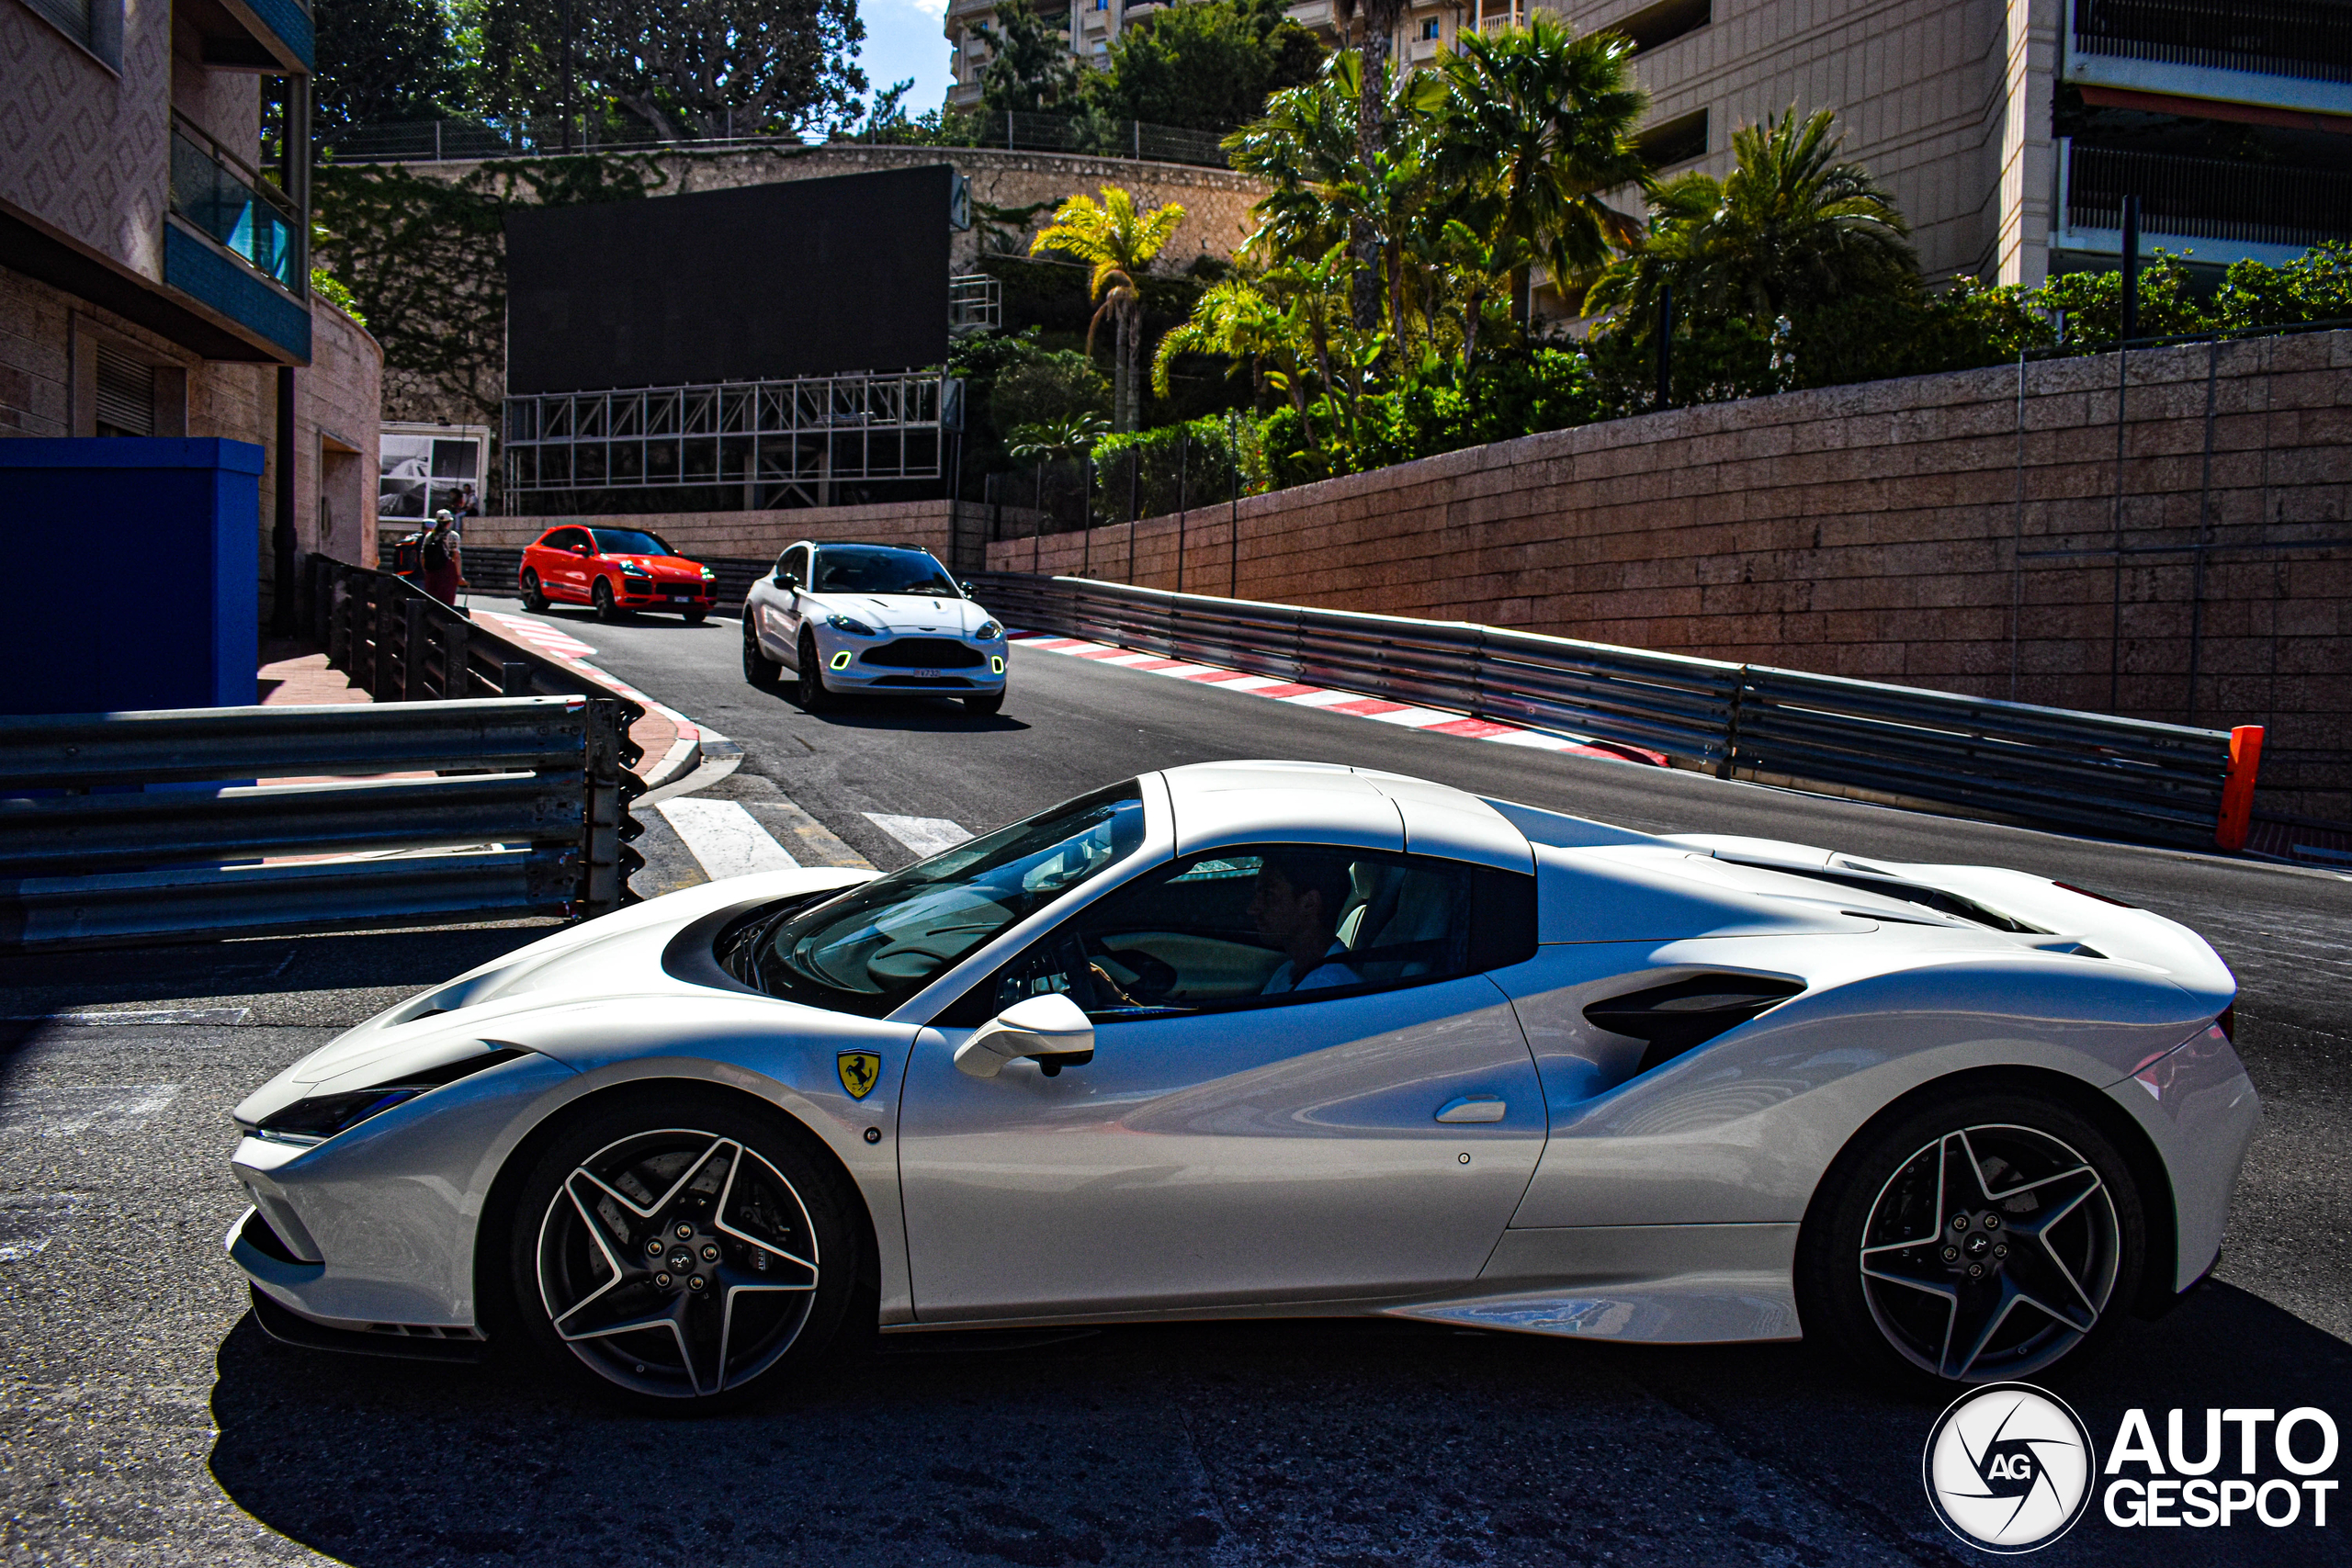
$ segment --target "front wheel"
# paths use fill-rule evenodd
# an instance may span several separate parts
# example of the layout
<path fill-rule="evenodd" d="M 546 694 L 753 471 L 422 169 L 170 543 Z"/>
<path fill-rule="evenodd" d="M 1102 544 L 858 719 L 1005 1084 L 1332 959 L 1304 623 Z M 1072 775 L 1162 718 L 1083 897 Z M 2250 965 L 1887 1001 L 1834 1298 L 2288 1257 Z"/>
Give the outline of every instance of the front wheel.
<path fill-rule="evenodd" d="M 701 610 L 690 610 L 684 613 L 683 617 L 685 624 L 691 626 L 699 626 L 705 622 L 707 612 Z"/>
<path fill-rule="evenodd" d="M 1004 703 L 1005 693 L 1001 689 L 993 693 L 968 695 L 961 699 L 969 713 L 978 716 L 991 716 L 1000 712 Z"/>
<path fill-rule="evenodd" d="M 2099 1128 L 2058 1101 L 2025 1093 L 1977 1091 L 1910 1111 L 1863 1134 L 1839 1156 L 1813 1201 L 1800 1235 L 1796 1282 L 1804 1332 L 1896 1382 L 1970 1384 L 2030 1378 L 2105 1341 L 2137 1292 L 2148 1251 L 2144 1211 L 2126 1161 Z"/>
<path fill-rule="evenodd" d="M 820 656 L 812 637 L 804 632 L 797 646 L 797 667 L 795 699 L 805 711 L 817 712 L 829 705 L 831 694 L 824 685 Z"/>
<path fill-rule="evenodd" d="M 534 612 L 545 611 L 549 604 L 537 572 L 526 569 L 520 576 L 520 595 L 524 607 Z"/>
<path fill-rule="evenodd" d="M 599 578 L 592 592 L 592 602 L 596 618 L 603 623 L 613 624 L 622 619 L 623 613 L 616 604 L 608 580 Z"/>
<path fill-rule="evenodd" d="M 746 605 L 742 630 L 742 668 L 746 682 L 761 691 L 775 691 L 781 682 L 782 668 L 779 663 L 767 658 L 763 651 L 754 625 L 755 611 Z"/>
<path fill-rule="evenodd" d="M 655 1090 L 574 1123 L 559 1134 L 520 1190 L 511 1239 L 511 1287 L 526 1337 L 564 1373 L 639 1409 L 692 1413 L 719 1410 L 808 1375 L 833 1338 L 856 1285 L 858 1235 L 844 1179 L 811 1147 L 812 1137 L 777 1114 L 695 1089 Z"/>

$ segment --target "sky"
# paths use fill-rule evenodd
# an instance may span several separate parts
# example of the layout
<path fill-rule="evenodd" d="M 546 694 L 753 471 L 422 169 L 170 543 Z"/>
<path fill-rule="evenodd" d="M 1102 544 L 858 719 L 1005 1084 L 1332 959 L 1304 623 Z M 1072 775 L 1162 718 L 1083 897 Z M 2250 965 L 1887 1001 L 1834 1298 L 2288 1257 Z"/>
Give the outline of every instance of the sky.
<path fill-rule="evenodd" d="M 860 63 L 875 90 L 886 89 L 899 80 L 912 77 L 916 83 L 904 102 L 910 115 L 941 106 L 949 85 L 948 47 L 943 29 L 946 0 L 860 0 L 859 12 L 868 34 L 860 53 Z"/>

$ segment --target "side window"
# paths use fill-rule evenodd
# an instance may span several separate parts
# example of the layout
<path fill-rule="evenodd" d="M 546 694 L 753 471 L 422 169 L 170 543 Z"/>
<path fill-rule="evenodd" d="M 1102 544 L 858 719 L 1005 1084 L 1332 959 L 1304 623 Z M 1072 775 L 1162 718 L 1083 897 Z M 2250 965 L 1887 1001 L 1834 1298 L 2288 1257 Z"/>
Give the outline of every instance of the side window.
<path fill-rule="evenodd" d="M 786 551 L 782 561 L 787 585 L 805 588 L 810 585 L 810 552 L 807 547 L 795 547 Z"/>
<path fill-rule="evenodd" d="M 571 551 L 591 543 L 583 530 L 576 528 L 566 528 L 560 531 L 549 539 L 549 544 L 555 548 Z"/>
<path fill-rule="evenodd" d="M 1097 902 L 1035 942 L 956 1005 L 941 1021 L 971 1027 L 1024 998 L 1052 992 L 1068 993 L 1098 1021 L 1281 1005 L 1448 979 L 1527 956 L 1515 938 L 1498 943 L 1498 918 L 1515 927 L 1521 910 L 1532 948 L 1532 878 L 1444 860 L 1309 845 L 1267 845 L 1216 852 L 1180 862 Z"/>

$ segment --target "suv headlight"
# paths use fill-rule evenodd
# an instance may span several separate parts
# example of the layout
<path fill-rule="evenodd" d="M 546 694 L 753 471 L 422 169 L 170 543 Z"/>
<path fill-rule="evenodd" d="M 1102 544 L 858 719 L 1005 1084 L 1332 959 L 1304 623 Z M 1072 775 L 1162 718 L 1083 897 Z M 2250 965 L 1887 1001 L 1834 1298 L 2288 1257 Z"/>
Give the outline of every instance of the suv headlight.
<path fill-rule="evenodd" d="M 836 613 L 826 616 L 826 624 L 833 628 L 851 635 L 871 637 L 881 636 L 879 632 L 861 622 L 845 615 Z"/>
<path fill-rule="evenodd" d="M 976 640 L 986 641 L 994 641 L 1004 636 L 1002 626 L 992 619 L 985 622 L 972 634 Z"/>
<path fill-rule="evenodd" d="M 706 581 L 715 580 L 715 570 L 706 565 L 700 568 L 700 575 Z"/>

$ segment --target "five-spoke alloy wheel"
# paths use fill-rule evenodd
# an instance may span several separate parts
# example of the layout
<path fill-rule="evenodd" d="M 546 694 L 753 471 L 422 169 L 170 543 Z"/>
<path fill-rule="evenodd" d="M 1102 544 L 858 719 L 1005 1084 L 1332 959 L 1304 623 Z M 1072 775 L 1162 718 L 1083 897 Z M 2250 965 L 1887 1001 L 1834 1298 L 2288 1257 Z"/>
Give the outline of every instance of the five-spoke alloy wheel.
<path fill-rule="evenodd" d="M 2106 1332 L 2137 1292 L 2145 1247 L 2144 1217 L 2127 1166 L 2105 1134 L 2067 1108 L 2023 1096 L 1981 1093 L 1911 1114 L 1865 1134 L 1838 1160 L 1809 1215 L 1800 1250 L 1800 1303 L 1809 1338 L 1819 1330 L 1896 1374 L 1971 1384 L 2038 1375 Z"/>
<path fill-rule="evenodd" d="M 842 1219 L 835 1182 L 797 1138 L 765 1116 L 683 1096 L 681 1104 L 647 1103 L 571 1128 L 544 1156 L 522 1192 L 512 1235 L 514 1299 L 527 1329 L 556 1359 L 635 1403 L 707 1409 L 740 1401 L 789 1361 L 820 1354 L 837 1326 L 855 1267 L 854 1234 Z"/>

